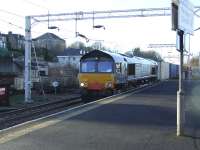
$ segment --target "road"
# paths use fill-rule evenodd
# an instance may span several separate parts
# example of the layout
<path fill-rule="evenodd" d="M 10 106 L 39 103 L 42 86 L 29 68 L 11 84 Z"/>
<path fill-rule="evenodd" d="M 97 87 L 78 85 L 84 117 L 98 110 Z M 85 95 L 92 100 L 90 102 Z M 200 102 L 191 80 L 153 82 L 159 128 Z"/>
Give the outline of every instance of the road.
<path fill-rule="evenodd" d="M 181 137 L 176 137 L 176 93 L 178 86 L 178 81 L 167 81 L 139 92 L 126 95 L 107 102 L 100 102 L 69 111 L 60 115 L 39 121 L 29 126 L 27 125 L 22 126 L 0 133 L 0 150 L 67 150 L 65 149 L 74 150 L 144 150 L 196 150 L 200 149 L 200 136 L 199 132 L 200 124 L 199 120 L 200 104 L 199 100 L 200 90 L 200 81 L 187 81 L 185 82 L 186 116 L 185 136 Z"/>

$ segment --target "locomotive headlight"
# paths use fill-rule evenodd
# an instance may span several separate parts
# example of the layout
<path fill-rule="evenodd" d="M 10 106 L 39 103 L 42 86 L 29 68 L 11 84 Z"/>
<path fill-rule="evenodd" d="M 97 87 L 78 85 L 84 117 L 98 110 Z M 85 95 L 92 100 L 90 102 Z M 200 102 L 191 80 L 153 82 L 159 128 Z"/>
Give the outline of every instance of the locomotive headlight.
<path fill-rule="evenodd" d="M 80 87 L 86 87 L 88 85 L 85 83 L 81 82 L 80 85 Z"/>
<path fill-rule="evenodd" d="M 112 82 L 107 82 L 105 85 L 106 88 L 112 88 Z"/>

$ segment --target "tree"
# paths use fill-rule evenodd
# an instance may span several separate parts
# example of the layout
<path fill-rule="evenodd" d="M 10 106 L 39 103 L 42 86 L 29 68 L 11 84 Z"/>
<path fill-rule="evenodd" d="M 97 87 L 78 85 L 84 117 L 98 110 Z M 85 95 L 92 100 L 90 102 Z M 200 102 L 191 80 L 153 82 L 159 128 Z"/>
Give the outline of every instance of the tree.
<path fill-rule="evenodd" d="M 109 48 L 103 45 L 101 42 L 97 41 L 98 42 L 94 42 L 91 46 L 94 50 L 95 49 L 99 50 L 112 52 L 113 51 Z"/>
<path fill-rule="evenodd" d="M 197 55 L 196 57 L 192 57 L 190 61 L 190 65 L 193 66 L 199 66 L 199 57 Z"/>
<path fill-rule="evenodd" d="M 101 42 L 95 42 L 90 46 L 86 46 L 83 42 L 77 41 L 73 43 L 69 46 L 67 47 L 70 48 L 83 49 L 84 50 L 88 52 L 89 52 L 96 49 L 101 50 L 105 50 L 110 51 L 110 49 L 104 46 L 103 45 Z"/>
<path fill-rule="evenodd" d="M 6 35 L 6 46 L 9 51 L 11 51 L 12 50 L 10 41 L 8 37 Z"/>
<path fill-rule="evenodd" d="M 6 46 L 9 53 L 10 57 L 14 57 L 23 56 L 24 54 L 24 48 L 13 48 L 11 43 L 7 35 L 6 40 Z"/>
<path fill-rule="evenodd" d="M 94 50 L 94 48 L 90 46 L 88 47 L 86 47 L 84 43 L 79 41 L 77 41 L 73 43 L 69 46 L 66 48 L 71 48 L 80 49 L 84 50 L 88 52 Z"/>
<path fill-rule="evenodd" d="M 125 52 L 125 54 L 129 56 L 130 57 L 136 56 L 141 57 L 142 54 L 140 53 L 142 53 L 139 47 L 138 47 L 134 49 L 133 49 L 130 51 Z"/>
<path fill-rule="evenodd" d="M 100 42 L 94 42 L 91 47 L 94 49 L 96 49 L 100 50 L 102 47 L 102 43 Z"/>
<path fill-rule="evenodd" d="M 138 47 L 136 48 L 131 51 L 126 52 L 125 54 L 131 57 L 135 56 L 144 58 L 151 59 L 157 61 L 162 61 L 162 59 L 160 55 L 161 54 L 159 54 L 156 52 L 152 50 L 153 51 L 140 51 L 142 50 Z"/>
<path fill-rule="evenodd" d="M 133 50 L 132 51 L 134 56 L 142 57 L 143 55 L 143 51 L 142 53 L 139 47 L 138 47 Z"/>
<path fill-rule="evenodd" d="M 51 53 L 47 50 L 49 49 L 43 48 L 43 57 L 45 61 L 54 61 L 55 60 L 55 56 Z"/>
<path fill-rule="evenodd" d="M 84 43 L 79 41 L 77 41 L 73 43 L 69 46 L 67 47 L 70 48 L 83 49 L 87 48 L 86 47 Z"/>

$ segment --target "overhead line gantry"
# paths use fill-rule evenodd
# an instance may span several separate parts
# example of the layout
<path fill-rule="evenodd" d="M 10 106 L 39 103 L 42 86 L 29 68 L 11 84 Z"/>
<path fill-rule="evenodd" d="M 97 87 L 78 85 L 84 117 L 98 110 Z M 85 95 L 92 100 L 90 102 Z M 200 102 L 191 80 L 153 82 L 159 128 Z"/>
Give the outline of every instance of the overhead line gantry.
<path fill-rule="evenodd" d="M 171 16 L 171 9 L 170 7 L 166 7 L 164 8 L 150 8 L 136 9 L 118 10 L 97 11 L 91 11 L 85 12 L 87 11 L 81 11 L 70 13 L 49 14 L 41 15 L 34 15 L 30 17 L 35 20 L 37 22 L 57 21 L 63 21 L 78 20 L 82 20 L 101 19 L 122 18 L 141 17 L 145 17 L 164 16 Z M 198 13 L 199 9 L 200 11 L 200 6 L 196 6 L 198 7 L 195 7 L 195 12 L 194 12 L 197 17 L 200 17 L 200 16 Z"/>
<path fill-rule="evenodd" d="M 117 10 L 97 11 L 91 11 L 85 12 L 87 11 L 81 11 L 70 13 L 66 13 L 50 14 L 50 13 L 42 15 L 38 15 L 26 16 L 25 19 L 25 70 L 25 102 L 31 102 L 31 77 L 30 73 L 31 67 L 31 26 L 35 23 L 45 22 L 62 21 L 71 21 L 76 20 L 74 21 L 83 20 L 106 19 L 123 18 L 144 17 L 168 16 L 171 16 L 171 9 L 170 7 L 167 7 L 163 8 L 151 8 L 137 9 Z M 199 9 L 200 11 L 200 6 L 196 6 L 194 12 L 197 17 L 200 17 L 198 13 Z M 34 21 L 32 23 L 31 19 L 32 20 Z M 56 27 L 51 27 L 54 28 Z"/>

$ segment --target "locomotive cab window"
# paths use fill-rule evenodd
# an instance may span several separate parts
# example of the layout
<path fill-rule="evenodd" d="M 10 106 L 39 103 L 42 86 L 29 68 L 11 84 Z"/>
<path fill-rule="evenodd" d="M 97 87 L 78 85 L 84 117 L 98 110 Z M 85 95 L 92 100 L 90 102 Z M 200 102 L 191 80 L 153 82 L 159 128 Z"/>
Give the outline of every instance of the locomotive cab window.
<path fill-rule="evenodd" d="M 96 62 L 94 61 L 85 61 L 81 63 L 81 72 L 96 72 Z"/>
<path fill-rule="evenodd" d="M 113 72 L 113 63 L 110 61 L 99 61 L 97 67 L 98 67 L 97 71 L 98 69 L 98 72 L 109 72 L 107 73 L 112 72 Z"/>
<path fill-rule="evenodd" d="M 135 64 L 128 64 L 128 75 L 135 75 Z"/>

